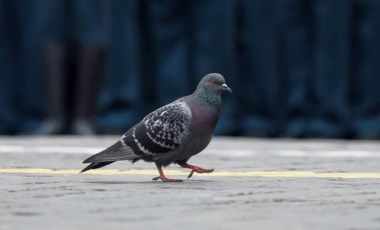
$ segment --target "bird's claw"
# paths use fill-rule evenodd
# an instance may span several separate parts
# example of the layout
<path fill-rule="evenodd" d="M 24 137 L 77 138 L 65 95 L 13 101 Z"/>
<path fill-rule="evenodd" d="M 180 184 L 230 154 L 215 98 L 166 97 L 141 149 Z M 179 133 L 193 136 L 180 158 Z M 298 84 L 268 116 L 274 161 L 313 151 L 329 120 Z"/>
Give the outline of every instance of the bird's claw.
<path fill-rule="evenodd" d="M 177 179 L 170 179 L 165 177 L 161 177 L 160 176 L 152 178 L 152 180 L 156 180 L 161 179 L 162 182 L 183 182 L 183 180 Z"/>
<path fill-rule="evenodd" d="M 193 176 L 194 172 L 199 173 L 211 173 L 215 170 L 213 169 L 204 169 L 199 167 L 195 167 L 195 169 L 194 167 L 190 173 L 187 178 L 191 178 Z"/>

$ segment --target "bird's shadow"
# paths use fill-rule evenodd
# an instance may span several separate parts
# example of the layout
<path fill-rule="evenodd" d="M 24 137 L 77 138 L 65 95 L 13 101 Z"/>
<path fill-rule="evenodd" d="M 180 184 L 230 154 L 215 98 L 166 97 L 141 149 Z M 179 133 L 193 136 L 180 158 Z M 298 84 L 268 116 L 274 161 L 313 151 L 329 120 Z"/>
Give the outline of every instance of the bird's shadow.
<path fill-rule="evenodd" d="M 95 184 L 114 185 L 120 185 L 143 184 L 148 184 L 167 185 L 176 185 L 193 184 L 212 183 L 217 182 L 213 180 L 185 180 L 182 182 L 167 182 L 155 181 L 151 180 L 153 181 L 87 181 L 83 183 Z"/>

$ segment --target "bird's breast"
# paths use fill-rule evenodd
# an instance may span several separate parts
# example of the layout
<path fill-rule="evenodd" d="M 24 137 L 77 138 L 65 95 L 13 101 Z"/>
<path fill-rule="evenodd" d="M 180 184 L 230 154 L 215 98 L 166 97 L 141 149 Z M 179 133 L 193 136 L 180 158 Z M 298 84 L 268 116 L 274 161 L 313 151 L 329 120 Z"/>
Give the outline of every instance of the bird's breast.
<path fill-rule="evenodd" d="M 210 141 L 215 127 L 219 117 L 219 113 L 218 110 L 206 108 L 204 108 L 201 106 L 195 106 L 195 107 L 192 111 L 192 126 L 191 124 L 192 129 L 191 134 L 192 132 L 192 137 L 191 137 L 194 145 L 197 145 L 198 148 L 202 150 L 208 145 Z"/>

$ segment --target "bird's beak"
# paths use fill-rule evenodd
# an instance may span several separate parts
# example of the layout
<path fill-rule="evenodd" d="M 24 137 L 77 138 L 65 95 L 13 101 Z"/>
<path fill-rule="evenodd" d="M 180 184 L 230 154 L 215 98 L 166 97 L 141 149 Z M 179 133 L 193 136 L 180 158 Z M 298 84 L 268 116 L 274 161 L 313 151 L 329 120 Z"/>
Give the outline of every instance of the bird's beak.
<path fill-rule="evenodd" d="M 222 84 L 223 91 L 228 91 L 226 92 L 232 93 L 232 90 L 226 85 L 228 84 Z"/>

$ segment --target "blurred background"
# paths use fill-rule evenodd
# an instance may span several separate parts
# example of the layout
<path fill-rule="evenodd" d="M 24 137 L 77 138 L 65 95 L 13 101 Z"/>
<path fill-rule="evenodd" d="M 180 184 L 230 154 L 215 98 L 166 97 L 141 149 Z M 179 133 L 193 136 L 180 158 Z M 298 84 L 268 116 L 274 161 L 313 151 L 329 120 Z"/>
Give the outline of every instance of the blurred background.
<path fill-rule="evenodd" d="M 304 137 L 377 139 L 380 134 L 380 1 L 374 0 L 128 0 L 0 0 L 0 134 L 14 135 L 21 134 L 37 135 L 64 134 L 92 135 L 97 134 L 121 134 L 149 112 L 182 96 L 192 93 L 201 77 L 211 72 L 218 72 L 225 76 L 227 83 L 233 90 L 233 95 L 225 95 L 222 115 L 215 133 L 222 135 L 266 137 Z"/>

